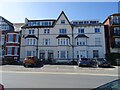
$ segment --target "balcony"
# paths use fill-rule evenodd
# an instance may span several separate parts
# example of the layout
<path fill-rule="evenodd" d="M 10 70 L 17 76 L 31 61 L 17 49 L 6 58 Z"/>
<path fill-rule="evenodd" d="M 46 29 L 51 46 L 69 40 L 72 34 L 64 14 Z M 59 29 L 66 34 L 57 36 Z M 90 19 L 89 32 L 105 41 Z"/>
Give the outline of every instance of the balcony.
<path fill-rule="evenodd" d="M 111 25 L 120 25 L 120 22 L 111 22 Z"/>
<path fill-rule="evenodd" d="M 114 41 L 112 44 L 111 42 L 111 47 L 114 48 L 120 48 L 120 44 L 116 44 Z"/>
<path fill-rule="evenodd" d="M 116 37 L 120 37 L 120 32 L 118 33 L 111 33 L 111 36 Z"/>

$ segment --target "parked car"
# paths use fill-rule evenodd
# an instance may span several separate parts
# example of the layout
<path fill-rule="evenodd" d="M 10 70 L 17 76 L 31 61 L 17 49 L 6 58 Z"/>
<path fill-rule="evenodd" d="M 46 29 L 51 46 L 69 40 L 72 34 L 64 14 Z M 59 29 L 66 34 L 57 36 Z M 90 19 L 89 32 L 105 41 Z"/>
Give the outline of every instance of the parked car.
<path fill-rule="evenodd" d="M 0 86 L 0 90 L 4 90 L 4 87 L 1 83 Z"/>
<path fill-rule="evenodd" d="M 31 56 L 27 56 L 23 61 L 23 63 L 24 67 L 33 66 L 37 66 L 40 62 L 37 57 Z"/>
<path fill-rule="evenodd" d="M 90 61 L 92 67 L 93 67 L 97 68 L 98 66 L 98 60 L 95 58 L 91 59 L 91 63 Z"/>
<path fill-rule="evenodd" d="M 113 81 L 112 81 L 103 85 L 93 89 L 91 90 L 120 90 L 120 79 L 118 79 Z"/>
<path fill-rule="evenodd" d="M 78 65 L 79 67 L 82 66 L 91 66 L 91 59 L 87 58 L 80 58 L 78 61 Z"/>
<path fill-rule="evenodd" d="M 98 63 L 98 66 L 101 67 L 110 67 L 111 65 L 109 61 L 104 58 L 99 58 L 97 59 Z"/>

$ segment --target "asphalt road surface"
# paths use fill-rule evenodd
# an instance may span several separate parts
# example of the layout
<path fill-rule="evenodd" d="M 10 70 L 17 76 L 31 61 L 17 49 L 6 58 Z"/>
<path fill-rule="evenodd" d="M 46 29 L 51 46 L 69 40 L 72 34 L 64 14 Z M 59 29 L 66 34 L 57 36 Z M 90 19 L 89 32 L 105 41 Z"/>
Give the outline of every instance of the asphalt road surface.
<path fill-rule="evenodd" d="M 119 77 L 115 76 L 109 76 L 98 74 L 94 75 L 96 74 L 87 75 L 83 74 L 84 75 L 75 73 L 74 74 L 70 73 L 60 73 L 54 72 L 56 73 L 48 72 L 49 73 L 43 72 L 44 73 L 38 72 L 17 72 L 13 71 L 9 72 L 10 71 L 3 71 L 5 72 L 0 72 L 2 76 L 2 83 L 5 87 L 6 88 L 94 88 L 111 81 L 116 79 Z"/>

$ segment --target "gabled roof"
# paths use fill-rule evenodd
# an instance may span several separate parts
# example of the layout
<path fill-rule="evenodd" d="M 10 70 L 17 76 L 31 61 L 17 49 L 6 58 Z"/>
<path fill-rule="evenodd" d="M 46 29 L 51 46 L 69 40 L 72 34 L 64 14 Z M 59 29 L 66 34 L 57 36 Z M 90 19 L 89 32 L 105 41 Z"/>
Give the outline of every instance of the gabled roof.
<path fill-rule="evenodd" d="M 63 10 L 61 13 L 54 24 L 55 25 L 61 16 L 63 14 L 67 20 L 70 25 L 71 25 L 70 21 L 69 20 L 65 14 Z"/>
<path fill-rule="evenodd" d="M 57 38 L 71 38 L 67 35 L 65 34 L 61 34 L 56 37 Z"/>
<path fill-rule="evenodd" d="M 25 24 L 20 28 L 37 28 L 35 27 L 40 28 L 53 27 L 54 27 L 57 22 L 61 16 L 63 14 L 67 20 L 71 27 L 72 27 L 70 22 L 64 12 L 65 11 L 62 11 L 58 18 L 56 19 L 58 20 L 54 19 L 49 19 L 37 20 L 28 20 L 27 18 L 28 22 L 31 21 L 53 21 L 53 25 L 51 26 L 29 26 L 26 24 Z"/>
<path fill-rule="evenodd" d="M 39 38 L 34 35 L 28 35 L 24 38 L 34 38 L 38 39 Z"/>
<path fill-rule="evenodd" d="M 6 23 L 12 26 L 13 26 L 13 23 L 12 23 L 3 17 L 1 15 L 0 18 L 4 19 Z"/>
<path fill-rule="evenodd" d="M 113 14 L 108 16 L 103 23 L 104 24 L 107 20 L 111 18 L 111 16 L 120 16 L 120 13 L 115 13 Z"/>
<path fill-rule="evenodd" d="M 90 38 L 84 34 L 80 34 L 76 36 L 75 39 L 78 38 Z"/>

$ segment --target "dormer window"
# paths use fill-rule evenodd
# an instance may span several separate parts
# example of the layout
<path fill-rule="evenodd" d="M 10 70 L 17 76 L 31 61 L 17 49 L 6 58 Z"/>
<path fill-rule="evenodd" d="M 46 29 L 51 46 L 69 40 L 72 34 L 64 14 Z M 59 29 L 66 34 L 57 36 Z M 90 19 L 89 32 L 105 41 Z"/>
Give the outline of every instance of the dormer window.
<path fill-rule="evenodd" d="M 61 20 L 61 24 L 65 24 L 65 20 Z"/>

